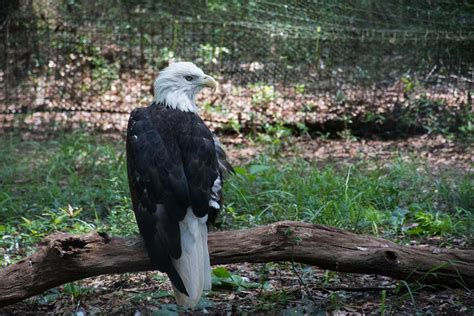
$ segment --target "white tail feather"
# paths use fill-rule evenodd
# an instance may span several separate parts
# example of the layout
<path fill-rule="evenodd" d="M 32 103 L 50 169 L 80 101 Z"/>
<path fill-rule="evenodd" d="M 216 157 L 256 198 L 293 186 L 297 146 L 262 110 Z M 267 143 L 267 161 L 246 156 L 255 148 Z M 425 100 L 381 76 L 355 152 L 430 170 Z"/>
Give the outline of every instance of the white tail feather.
<path fill-rule="evenodd" d="M 188 208 L 186 216 L 180 223 L 182 256 L 178 259 L 172 261 L 183 282 L 189 295 L 188 297 L 173 287 L 177 303 L 189 307 L 194 307 L 198 302 L 202 294 L 203 290 L 211 290 L 211 274 L 210 261 L 207 243 L 207 228 L 206 223 L 207 219 L 207 215 L 201 218 L 195 216 L 191 208 Z"/>
<path fill-rule="evenodd" d="M 203 249 L 203 272 L 204 270 L 203 278 L 204 276 L 203 285 L 203 289 L 206 291 L 210 291 L 212 287 L 211 268 L 210 263 L 210 259 L 208 247 L 208 235 L 207 226 L 205 222 L 204 225 L 204 229 L 201 229 L 201 234 Z M 206 223 L 207 221 L 207 215 L 206 217 Z"/>

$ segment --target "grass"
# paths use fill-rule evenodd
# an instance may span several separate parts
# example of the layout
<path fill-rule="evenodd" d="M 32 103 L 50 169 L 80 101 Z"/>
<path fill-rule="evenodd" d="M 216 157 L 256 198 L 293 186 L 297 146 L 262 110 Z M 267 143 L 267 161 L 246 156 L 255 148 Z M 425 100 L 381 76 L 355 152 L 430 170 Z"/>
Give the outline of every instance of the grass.
<path fill-rule="evenodd" d="M 474 212 L 474 174 L 457 174 L 453 172 L 430 173 L 429 167 L 421 161 L 406 161 L 401 158 L 382 165 L 371 161 L 362 162 L 344 167 L 329 165 L 323 168 L 317 168 L 312 163 L 299 159 L 279 161 L 264 157 L 252 164 L 243 168 L 236 168 L 237 174 L 228 185 L 226 195 L 227 211 L 224 215 L 230 226 L 248 226 L 267 223 L 282 219 L 300 220 L 345 228 L 360 232 L 393 234 L 404 233 L 411 235 L 445 235 L 471 232 Z"/>
<path fill-rule="evenodd" d="M 400 158 L 383 164 L 372 161 L 366 161 L 344 166 L 336 165 L 317 166 L 301 159 L 292 158 L 286 159 L 263 156 L 250 164 L 236 167 L 237 173 L 228 180 L 225 188 L 226 206 L 220 219 L 222 228 L 228 229 L 252 226 L 282 220 L 299 220 L 344 228 L 359 232 L 376 234 L 391 238 L 439 235 L 445 237 L 472 234 L 474 219 L 474 174 L 445 171 L 433 174 L 423 160 L 414 159 L 409 161 Z M 54 140 L 38 142 L 34 141 L 22 141 L 14 136 L 0 139 L 0 249 L 4 254 L 0 259 L 0 264 L 11 262 L 29 253 L 33 245 L 46 235 L 58 230 L 79 233 L 95 229 L 118 235 L 129 235 L 137 233 L 128 190 L 123 141 L 114 141 L 78 132 L 59 136 Z"/>

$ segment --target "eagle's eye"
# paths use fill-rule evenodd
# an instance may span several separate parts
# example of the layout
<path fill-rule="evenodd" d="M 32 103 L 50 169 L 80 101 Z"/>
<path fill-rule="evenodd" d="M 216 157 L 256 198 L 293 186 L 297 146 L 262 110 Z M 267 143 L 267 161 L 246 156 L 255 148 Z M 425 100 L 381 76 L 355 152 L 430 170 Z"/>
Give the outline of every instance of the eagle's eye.
<path fill-rule="evenodd" d="M 187 81 L 192 81 L 193 79 L 193 77 L 189 75 L 188 75 L 184 77 Z"/>

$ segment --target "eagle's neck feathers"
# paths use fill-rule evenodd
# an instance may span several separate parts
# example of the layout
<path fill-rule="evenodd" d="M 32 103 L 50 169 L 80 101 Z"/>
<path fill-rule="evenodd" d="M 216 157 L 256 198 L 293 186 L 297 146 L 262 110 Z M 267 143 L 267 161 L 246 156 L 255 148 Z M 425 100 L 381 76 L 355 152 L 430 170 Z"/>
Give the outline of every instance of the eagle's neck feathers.
<path fill-rule="evenodd" d="M 177 86 L 159 85 L 155 85 L 155 94 L 154 101 L 158 104 L 162 104 L 172 109 L 180 110 L 186 112 L 197 112 L 197 108 L 195 100 L 196 96 L 200 89 L 198 88 L 190 90 L 182 87 Z"/>

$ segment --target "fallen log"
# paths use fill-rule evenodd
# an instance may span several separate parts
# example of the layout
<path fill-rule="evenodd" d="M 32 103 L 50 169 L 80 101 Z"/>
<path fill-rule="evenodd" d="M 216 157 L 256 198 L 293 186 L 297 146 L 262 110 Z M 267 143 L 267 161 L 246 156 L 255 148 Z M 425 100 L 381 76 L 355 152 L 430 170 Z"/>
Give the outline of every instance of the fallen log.
<path fill-rule="evenodd" d="M 292 261 L 316 266 L 321 268 L 342 272 L 383 275 L 397 279 L 457 287 L 474 288 L 474 249 L 430 249 L 402 246 L 386 240 L 370 236 L 356 234 L 343 230 L 299 222 L 285 221 L 245 230 L 214 232 L 209 235 L 209 246 L 212 264 L 222 264 L 248 262 L 252 263 L 265 262 Z M 59 232 L 49 236 L 41 243 L 37 252 L 0 271 L 0 306 L 11 304 L 41 293 L 47 289 L 80 279 L 105 274 L 145 271 L 152 269 L 142 241 L 140 237 L 128 238 L 110 237 L 104 234 L 93 232 L 86 235 L 73 235 Z"/>

